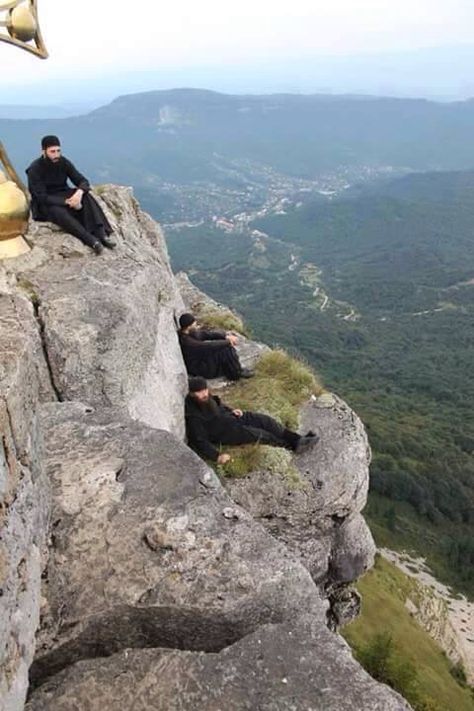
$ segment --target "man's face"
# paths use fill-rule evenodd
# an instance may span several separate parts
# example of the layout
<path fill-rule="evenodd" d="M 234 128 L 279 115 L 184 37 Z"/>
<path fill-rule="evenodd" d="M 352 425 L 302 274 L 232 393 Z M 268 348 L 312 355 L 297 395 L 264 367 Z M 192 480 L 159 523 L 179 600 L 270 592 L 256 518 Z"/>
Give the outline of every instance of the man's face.
<path fill-rule="evenodd" d="M 49 147 L 43 152 L 45 156 L 53 162 L 56 162 L 60 159 L 61 155 L 61 147 L 59 146 L 53 146 Z"/>
<path fill-rule="evenodd" d="M 192 393 L 192 397 L 197 401 L 201 403 L 206 403 L 209 399 L 209 389 L 207 388 L 202 390 Z"/>

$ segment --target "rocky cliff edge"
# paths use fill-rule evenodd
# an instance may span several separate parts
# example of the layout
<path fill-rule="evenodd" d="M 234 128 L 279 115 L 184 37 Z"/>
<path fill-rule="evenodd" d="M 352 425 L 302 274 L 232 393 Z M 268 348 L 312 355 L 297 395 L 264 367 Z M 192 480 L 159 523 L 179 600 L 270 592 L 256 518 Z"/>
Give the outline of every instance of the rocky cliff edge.
<path fill-rule="evenodd" d="M 192 299 L 192 287 L 173 278 L 161 230 L 139 207 L 129 189 L 105 186 L 98 196 L 115 230 L 118 248 L 99 257 L 49 224 L 32 224 L 27 238 L 33 251 L 0 265 L 0 708 L 7 711 L 23 710 L 30 678 L 28 709 L 128 710 L 247 709 L 257 710 L 360 709 L 387 711 L 410 708 L 396 693 L 372 680 L 355 661 L 343 639 L 329 629 L 353 615 L 358 603 L 347 585 L 372 564 L 373 543 L 361 514 L 368 486 L 368 446 L 362 424 L 346 404 L 329 393 L 308 403 L 302 411 L 302 426 L 316 428 L 322 439 L 317 451 L 295 459 L 302 483 L 296 490 L 279 472 L 253 472 L 243 479 L 223 482 L 184 443 L 183 405 L 186 376 L 176 336 L 175 318 Z"/>

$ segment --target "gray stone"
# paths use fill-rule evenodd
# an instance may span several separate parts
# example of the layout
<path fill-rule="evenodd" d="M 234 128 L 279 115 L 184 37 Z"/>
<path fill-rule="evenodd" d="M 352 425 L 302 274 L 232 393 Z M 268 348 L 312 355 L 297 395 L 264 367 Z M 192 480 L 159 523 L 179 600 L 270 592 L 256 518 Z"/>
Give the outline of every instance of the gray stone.
<path fill-rule="evenodd" d="M 328 394 L 308 404 L 302 414 L 302 429 L 314 428 L 322 437 L 319 446 L 295 458 L 293 475 L 257 471 L 224 490 L 215 472 L 184 445 L 183 397 L 187 379 L 177 340 L 175 319 L 185 308 L 170 267 L 161 230 L 138 206 L 129 189 L 103 186 L 99 198 L 115 230 L 118 248 L 98 256 L 51 224 L 32 224 L 27 237 L 33 251 L 0 266 L 0 711 L 22 711 L 40 612 L 41 624 L 31 676 L 37 688 L 28 708 L 57 709 L 131 709 L 130 698 L 138 709 L 292 709 L 407 709 L 399 697 L 371 680 L 353 660 L 345 643 L 326 627 L 336 627 L 354 616 L 360 601 L 346 585 L 370 565 L 374 546 L 360 513 L 367 496 L 369 450 L 361 422 L 342 401 Z M 221 308 L 180 276 L 186 307 Z M 239 348 L 243 364 L 252 366 L 267 347 L 242 338 Z M 46 566 L 46 534 L 49 530 L 49 559 Z"/>
<path fill-rule="evenodd" d="M 66 235 L 48 224 L 32 223 L 27 236 L 34 249 L 27 255 L 7 262 L 5 269 L 16 276 L 19 283 L 36 303 L 42 330 L 45 351 L 58 397 L 63 400 L 82 400 L 94 406 L 125 406 L 132 417 L 154 427 L 166 429 L 184 437 L 184 421 L 182 401 L 186 386 L 186 376 L 176 334 L 175 313 L 182 311 L 182 303 L 171 272 L 165 243 L 160 228 L 144 213 L 139 210 L 130 189 L 104 186 L 99 199 L 114 228 L 118 247 L 98 257 L 74 238 Z"/>
<path fill-rule="evenodd" d="M 28 300 L 13 294 L 0 294 L 0 585 L 0 708 L 4 711 L 17 711 L 23 707 L 28 685 L 28 670 L 33 658 L 35 647 L 35 632 L 39 622 L 40 604 L 40 581 L 46 536 L 49 500 L 48 485 L 41 463 L 41 440 L 37 426 L 37 412 L 40 399 L 53 397 L 42 354 L 41 343 L 32 307 Z"/>
<path fill-rule="evenodd" d="M 300 429 L 303 433 L 311 429 L 320 437 L 320 441 L 300 455 L 295 455 L 294 463 L 299 473 L 299 483 L 285 473 L 265 472 L 253 472 L 243 479 L 226 479 L 226 487 L 233 499 L 264 524 L 268 530 L 298 554 L 316 581 L 322 585 L 351 582 L 373 565 L 375 549 L 372 537 L 365 521 L 359 514 L 366 502 L 368 489 L 370 452 L 364 428 L 358 417 L 343 401 L 331 394 L 326 393 L 310 402 L 302 409 Z"/>
<path fill-rule="evenodd" d="M 309 610 L 324 626 L 326 607 L 305 568 L 242 509 L 236 507 L 218 483 L 212 488 L 201 485 L 202 474 L 209 470 L 202 460 L 172 435 L 131 421 L 118 412 L 105 410 L 95 413 L 75 402 L 44 406 L 43 420 L 47 470 L 53 485 L 52 540 L 45 592 L 50 609 L 44 618 L 32 675 L 36 683 L 75 661 L 92 656 L 107 655 L 127 647 L 162 646 L 211 651 L 221 649 L 267 622 L 293 618 L 298 611 Z M 223 513 L 229 508 L 235 513 L 230 520 Z"/>
<path fill-rule="evenodd" d="M 347 646 L 342 640 L 312 619 L 306 616 L 291 622 L 264 626 L 219 653 L 186 652 L 166 649 L 126 650 L 109 658 L 80 662 L 48 682 L 33 695 L 27 707 L 28 711 L 104 711 L 195 711 L 341 711 L 407 711 L 411 708 L 398 694 L 371 679 L 353 659 Z"/>

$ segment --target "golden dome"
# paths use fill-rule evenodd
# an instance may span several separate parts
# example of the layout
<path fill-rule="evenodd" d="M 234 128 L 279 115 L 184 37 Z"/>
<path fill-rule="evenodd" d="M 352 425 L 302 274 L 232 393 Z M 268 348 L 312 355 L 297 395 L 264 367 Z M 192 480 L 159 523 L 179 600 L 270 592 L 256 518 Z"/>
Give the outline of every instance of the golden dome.
<path fill-rule="evenodd" d="M 28 203 L 25 195 L 19 187 L 12 181 L 6 180 L 4 174 L 0 172 L 0 241 L 11 239 L 23 234 L 26 230 L 28 222 L 29 210 Z"/>
<path fill-rule="evenodd" d="M 38 30 L 36 19 L 29 7 L 23 4 L 12 9 L 9 14 L 9 22 L 7 29 L 11 37 L 22 42 L 28 42 L 34 39 Z"/>

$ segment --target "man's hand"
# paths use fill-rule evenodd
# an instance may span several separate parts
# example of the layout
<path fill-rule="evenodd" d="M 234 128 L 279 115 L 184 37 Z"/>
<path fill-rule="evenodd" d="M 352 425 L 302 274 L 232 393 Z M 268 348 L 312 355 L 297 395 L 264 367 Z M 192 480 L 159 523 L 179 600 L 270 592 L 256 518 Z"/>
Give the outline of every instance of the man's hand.
<path fill-rule="evenodd" d="M 237 345 L 238 341 L 238 337 L 234 334 L 230 332 L 226 334 L 226 340 L 231 343 L 231 345 L 235 347 Z"/>
<path fill-rule="evenodd" d="M 82 207 L 82 201 L 83 191 L 78 188 L 72 196 L 65 200 L 65 204 L 71 208 L 79 211 Z"/>
<path fill-rule="evenodd" d="M 231 456 L 228 454 L 220 454 L 217 459 L 217 463 L 220 464 L 225 464 L 231 461 Z"/>
<path fill-rule="evenodd" d="M 240 409 L 234 409 L 232 412 L 233 415 L 239 418 L 243 416 L 243 411 Z"/>

